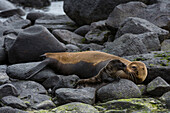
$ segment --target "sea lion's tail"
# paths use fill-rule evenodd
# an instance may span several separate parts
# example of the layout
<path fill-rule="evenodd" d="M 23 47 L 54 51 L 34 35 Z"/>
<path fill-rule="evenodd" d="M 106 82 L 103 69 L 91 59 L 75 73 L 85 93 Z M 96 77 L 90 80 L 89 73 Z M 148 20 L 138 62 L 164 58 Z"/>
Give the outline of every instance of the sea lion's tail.
<path fill-rule="evenodd" d="M 24 79 L 29 79 L 33 77 L 33 76 L 39 72 L 49 64 L 49 59 L 46 59 L 44 60 L 39 64 L 36 66 L 32 68 L 28 71 L 25 73 L 24 74 L 26 78 Z"/>

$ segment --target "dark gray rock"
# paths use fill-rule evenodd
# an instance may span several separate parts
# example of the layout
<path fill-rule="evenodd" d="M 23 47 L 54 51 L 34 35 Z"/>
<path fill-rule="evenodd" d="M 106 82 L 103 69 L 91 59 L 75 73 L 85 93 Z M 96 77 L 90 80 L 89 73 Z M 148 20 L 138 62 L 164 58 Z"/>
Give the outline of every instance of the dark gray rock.
<path fill-rule="evenodd" d="M 65 88 L 61 88 L 56 90 L 55 93 L 57 100 L 59 103 L 60 104 L 64 104 L 72 102 L 81 102 L 89 104 L 94 104 L 95 100 L 95 93 L 96 89 L 95 88 L 85 87 L 87 88 L 79 89 Z"/>
<path fill-rule="evenodd" d="M 11 30 L 12 28 L 15 29 L 22 29 L 30 25 L 31 24 L 30 20 L 24 19 L 20 16 L 19 15 L 15 15 L 9 18 L 4 22 L 3 23 L 4 26 L 9 26 Z"/>
<path fill-rule="evenodd" d="M 147 85 L 147 92 L 152 95 L 155 96 L 160 96 L 170 90 L 170 85 L 164 80 L 160 77 L 158 77 L 156 78 Z"/>
<path fill-rule="evenodd" d="M 0 64 L 5 64 L 7 61 L 7 55 L 4 48 L 2 47 L 0 47 Z"/>
<path fill-rule="evenodd" d="M 114 42 L 107 42 L 105 43 L 105 47 L 102 51 L 112 54 L 119 56 L 124 56 L 133 55 L 145 53 L 148 53 L 147 47 L 143 45 L 145 44 L 142 42 L 142 38 L 139 38 L 138 35 L 129 34 L 126 34 L 122 35 L 119 39 L 118 37 L 115 41 L 114 39 Z"/>
<path fill-rule="evenodd" d="M 80 43 L 81 45 L 83 38 L 83 37 L 74 33 L 67 30 L 55 30 L 52 32 L 55 37 L 62 42 L 66 44 L 72 44 L 76 45 Z"/>
<path fill-rule="evenodd" d="M 43 82 L 42 84 L 46 89 L 51 88 L 56 88 L 54 89 L 63 88 L 73 88 L 76 84 L 76 83 L 79 79 L 80 78 L 76 75 L 71 75 L 67 76 L 61 75 L 55 75 L 57 76 L 50 77 Z"/>
<path fill-rule="evenodd" d="M 0 72 L 2 73 L 6 73 L 7 67 L 7 65 L 0 65 Z"/>
<path fill-rule="evenodd" d="M 75 30 L 74 33 L 75 33 L 79 35 L 84 37 L 90 30 L 90 26 L 88 25 L 84 25 L 80 27 Z"/>
<path fill-rule="evenodd" d="M 10 48 L 11 48 L 15 41 L 17 37 L 17 36 L 13 34 L 8 34 L 10 35 L 3 36 L 5 37 L 4 42 L 4 47 L 7 52 L 8 52 Z"/>
<path fill-rule="evenodd" d="M 146 93 L 146 86 L 142 84 L 137 85 L 139 88 L 142 94 L 142 95 Z"/>
<path fill-rule="evenodd" d="M 70 103 L 57 107 L 55 112 L 57 113 L 64 112 L 79 113 L 99 113 L 99 111 L 91 105 L 78 102 L 73 102 L 71 103 Z"/>
<path fill-rule="evenodd" d="M 107 20 L 106 21 L 107 25 L 113 28 L 117 28 L 120 27 L 122 22 L 128 17 L 137 17 L 145 19 L 158 26 L 159 27 L 163 27 L 169 30 L 170 28 L 168 27 L 170 23 L 169 24 L 170 20 L 169 16 L 170 14 L 169 5 L 170 3 L 168 2 L 162 2 L 156 3 L 152 5 L 148 5 L 148 6 L 141 2 L 128 2 L 130 3 L 122 4 L 121 4 L 115 7 L 115 8 L 109 16 Z"/>
<path fill-rule="evenodd" d="M 89 43 L 91 44 L 81 44 L 77 45 L 81 48 L 82 51 L 89 51 L 89 50 L 93 51 L 98 50 L 99 51 L 103 49 L 104 47 L 104 46 L 93 43 Z"/>
<path fill-rule="evenodd" d="M 8 59 L 10 63 L 30 62 L 33 61 L 40 60 L 40 55 L 41 55 L 47 52 L 58 52 L 65 51 L 65 46 L 54 37 L 45 27 L 36 25 L 38 26 L 33 26 L 26 29 L 24 29 L 24 31 L 20 33 L 19 34 L 15 42 L 9 50 L 8 53 Z"/>
<path fill-rule="evenodd" d="M 156 51 L 146 54 L 135 55 L 123 57 L 125 58 L 132 61 L 141 61 L 145 63 L 147 67 L 148 71 L 148 76 L 147 76 L 145 81 L 142 83 L 147 84 L 157 77 L 159 76 L 165 80 L 166 80 L 166 82 L 170 83 L 170 79 L 168 75 L 169 75 L 170 71 L 170 64 L 169 60 L 170 52 L 163 51 L 159 51 L 157 53 Z"/>
<path fill-rule="evenodd" d="M 4 84 L 9 82 L 9 78 L 7 74 L 4 72 L 0 72 L 0 85 Z"/>
<path fill-rule="evenodd" d="M 80 51 L 80 48 L 75 45 L 71 44 L 67 44 L 67 46 L 66 44 L 67 52 L 71 52 Z"/>
<path fill-rule="evenodd" d="M 19 93 L 21 98 L 25 95 L 30 95 L 32 93 L 34 93 L 37 94 L 35 93 L 40 94 L 46 94 L 47 92 L 44 87 L 40 84 L 36 82 L 32 81 L 20 81 L 18 82 L 12 82 L 12 83 L 17 89 Z M 27 94 L 28 92 L 29 94 Z"/>
<path fill-rule="evenodd" d="M 57 29 L 63 29 L 71 31 L 73 31 L 77 28 L 75 22 L 74 22 L 69 18 L 65 15 L 55 15 L 47 13 L 45 14 L 43 14 L 45 15 L 35 20 L 35 25 L 41 25 L 51 30 L 51 31 Z M 33 18 L 35 18 L 34 16 Z"/>
<path fill-rule="evenodd" d="M 141 96 L 141 92 L 137 85 L 131 81 L 126 79 L 122 79 L 118 82 L 114 82 L 104 86 L 100 88 L 97 92 L 97 98 L 100 99 L 98 100 L 103 102 L 106 101 L 115 99 L 119 99 L 130 98 L 139 97 Z"/>
<path fill-rule="evenodd" d="M 37 109 L 51 109 L 56 107 L 54 103 L 50 100 L 46 100 L 42 102 L 35 105 L 34 108 Z"/>
<path fill-rule="evenodd" d="M 5 96 L 7 97 L 3 97 L 1 100 L 4 105 L 10 106 L 14 108 L 22 109 L 26 109 L 27 107 L 28 106 L 24 103 L 25 102 L 16 97 L 12 96 Z"/>
<path fill-rule="evenodd" d="M 43 86 L 38 83 L 37 83 L 33 81 L 21 81 L 17 82 L 12 82 L 12 83 L 17 89 L 19 93 L 19 98 L 23 100 L 25 104 L 26 102 L 27 106 L 31 106 L 31 108 L 34 108 L 35 105 L 47 100 L 50 100 L 51 98 L 51 97 L 47 95 L 46 96 L 47 92 Z"/>
<path fill-rule="evenodd" d="M 40 62 L 33 62 L 29 63 L 26 63 L 16 64 L 8 66 L 7 71 L 8 76 L 15 79 L 24 79 L 26 78 L 25 73 L 27 72 L 32 68 L 38 65 Z M 55 76 L 57 75 L 53 72 L 54 71 L 48 68 L 46 68 L 42 70 L 41 71 L 31 78 L 29 79 L 37 81 L 42 82 L 48 78 L 51 77 Z"/>
<path fill-rule="evenodd" d="M 12 95 L 13 96 L 18 96 L 19 92 L 18 94 L 18 91 L 14 85 L 10 84 L 5 84 L 0 86 L 0 90 L 1 94 L 0 92 L 0 98 L 2 98 L 6 96 Z"/>
<path fill-rule="evenodd" d="M 0 37 L 2 37 L 5 31 L 11 28 L 8 26 L 4 26 L 2 23 L 0 26 Z"/>
<path fill-rule="evenodd" d="M 86 38 L 85 43 L 93 43 L 102 44 L 108 40 L 110 36 L 112 36 L 110 31 L 106 29 L 103 30 L 99 29 L 94 29 L 90 30 L 85 36 L 85 40 Z"/>
<path fill-rule="evenodd" d="M 141 34 L 135 36 L 138 37 L 141 41 L 142 39 L 143 45 L 144 46 L 146 46 L 148 52 L 154 51 L 158 51 L 162 48 L 161 47 L 159 39 L 159 35 L 156 34 L 158 33 L 151 32 L 148 32 Z"/>
<path fill-rule="evenodd" d="M 170 39 L 168 39 L 164 40 L 161 44 L 161 50 L 164 51 L 170 51 Z"/>
<path fill-rule="evenodd" d="M 90 28 L 93 29 L 97 29 L 106 28 L 106 20 L 103 20 L 99 21 L 91 23 Z"/>
<path fill-rule="evenodd" d="M 74 21 L 78 24 L 81 25 L 86 25 L 97 21 L 106 19 L 111 12 L 116 6 L 120 4 L 129 2 L 134 0 L 92 0 L 82 0 L 81 2 L 78 0 L 65 0 L 64 3 L 64 10 L 67 15 Z M 136 1 L 140 1 L 142 0 L 138 0 Z"/>
<path fill-rule="evenodd" d="M 6 18 L 11 16 L 16 15 L 24 16 L 25 15 L 25 11 L 23 9 L 19 8 L 14 8 L 16 9 L 9 9 L 1 11 L 0 12 L 0 17 Z"/>
<path fill-rule="evenodd" d="M 6 0 L 0 0 L 0 10 L 4 10 L 17 8 L 12 4 L 12 3 Z"/>
<path fill-rule="evenodd" d="M 166 93 L 161 96 L 160 99 L 166 103 L 166 106 L 169 110 L 170 108 L 170 91 Z"/>
<path fill-rule="evenodd" d="M 130 17 L 126 19 L 121 25 L 115 37 L 116 38 L 120 37 L 121 36 L 126 33 L 138 34 L 142 34 L 148 32 L 152 32 L 158 35 L 159 39 L 161 40 L 161 43 L 164 39 L 168 38 L 168 36 L 169 32 L 165 30 L 160 28 L 155 25 L 144 19 L 139 18 L 135 17 Z"/>
<path fill-rule="evenodd" d="M 9 1 L 18 5 L 21 5 L 27 7 L 34 7 L 41 8 L 45 6 L 49 6 L 50 5 L 50 1 L 48 0 L 35 0 L 37 1 L 33 0 L 26 1 L 24 0 L 9 0 Z"/>
<path fill-rule="evenodd" d="M 170 100 L 170 91 L 169 91 L 165 93 L 159 98 L 163 101 Z"/>
<path fill-rule="evenodd" d="M 15 109 L 11 107 L 5 106 L 7 107 L 0 107 L 0 113 L 28 113 L 28 112 L 17 109 Z"/>

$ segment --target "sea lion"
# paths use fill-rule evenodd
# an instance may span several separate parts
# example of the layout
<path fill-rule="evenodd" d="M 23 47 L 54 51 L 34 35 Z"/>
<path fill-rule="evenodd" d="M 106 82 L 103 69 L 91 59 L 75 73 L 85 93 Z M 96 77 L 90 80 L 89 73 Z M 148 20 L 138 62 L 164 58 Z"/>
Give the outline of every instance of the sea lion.
<path fill-rule="evenodd" d="M 147 69 L 144 63 L 137 61 L 132 62 L 126 59 L 117 56 L 102 52 L 96 51 L 86 51 L 84 52 L 73 52 L 53 53 L 46 53 L 45 55 L 46 59 L 41 62 L 41 63 L 30 70 L 26 73 L 25 72 L 26 79 L 28 79 L 32 77 L 37 73 L 43 69 L 44 67 L 48 66 L 54 70 L 57 74 L 69 75 L 74 74 L 78 75 L 81 79 L 78 83 L 79 84 L 85 83 L 89 84 L 93 83 L 97 83 L 101 81 L 112 81 L 112 78 L 123 78 L 131 80 L 136 83 L 140 83 L 144 81 L 147 75 Z"/>

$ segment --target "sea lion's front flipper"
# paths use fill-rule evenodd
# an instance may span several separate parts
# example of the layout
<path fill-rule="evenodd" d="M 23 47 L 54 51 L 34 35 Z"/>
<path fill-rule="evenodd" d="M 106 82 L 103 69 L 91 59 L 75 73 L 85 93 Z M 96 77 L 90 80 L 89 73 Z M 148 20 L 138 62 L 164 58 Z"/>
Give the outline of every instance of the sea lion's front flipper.
<path fill-rule="evenodd" d="M 49 64 L 49 59 L 46 59 L 44 60 L 39 64 L 36 66 L 32 68 L 28 71 L 25 73 L 25 77 L 27 77 L 24 79 L 29 79 L 39 72 Z"/>

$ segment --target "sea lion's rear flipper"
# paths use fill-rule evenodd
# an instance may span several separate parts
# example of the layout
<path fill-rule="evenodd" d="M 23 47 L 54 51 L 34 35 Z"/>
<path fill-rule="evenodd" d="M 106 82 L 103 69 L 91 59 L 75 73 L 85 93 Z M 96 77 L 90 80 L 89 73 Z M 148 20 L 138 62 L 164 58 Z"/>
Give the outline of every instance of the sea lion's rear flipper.
<path fill-rule="evenodd" d="M 24 74 L 26 78 L 24 79 L 29 79 L 33 77 L 33 76 L 39 72 L 49 64 L 49 59 L 46 59 L 44 60 L 39 64 L 36 66 L 32 68 Z"/>

